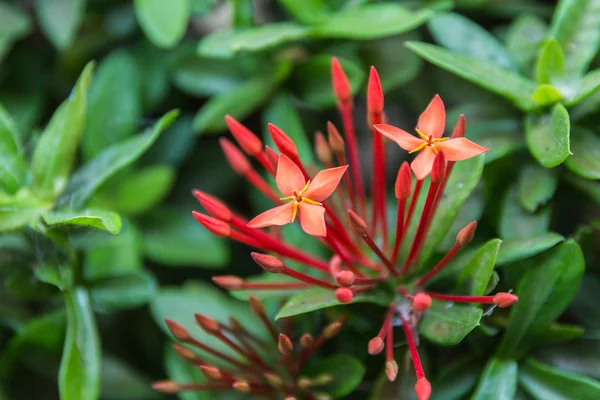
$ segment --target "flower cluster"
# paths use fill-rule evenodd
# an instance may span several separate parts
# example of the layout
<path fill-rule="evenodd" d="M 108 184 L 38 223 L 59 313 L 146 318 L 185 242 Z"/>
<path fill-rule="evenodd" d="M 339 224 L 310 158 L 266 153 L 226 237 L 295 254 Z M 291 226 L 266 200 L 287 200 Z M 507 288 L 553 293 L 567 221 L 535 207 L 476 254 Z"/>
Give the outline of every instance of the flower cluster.
<path fill-rule="evenodd" d="M 332 382 L 333 376 L 326 374 L 311 376 L 302 375 L 303 368 L 317 350 L 328 340 L 337 335 L 343 325 L 341 321 L 333 322 L 326 326 L 316 339 L 309 333 L 302 334 L 297 345 L 292 342 L 292 323 L 289 318 L 283 319 L 283 333 L 279 333 L 273 323 L 268 319 L 262 301 L 250 296 L 251 309 L 260 319 L 269 333 L 270 339 L 266 341 L 258 337 L 245 328 L 239 321 L 230 316 L 228 325 L 222 324 L 211 318 L 201 314 L 195 314 L 196 323 L 208 334 L 217 338 L 240 357 L 236 358 L 217 350 L 193 338 L 185 328 L 173 320 L 165 320 L 173 337 L 184 345 L 174 343 L 173 348 L 180 358 L 198 368 L 208 380 L 208 383 L 186 383 L 169 380 L 158 381 L 153 384 L 154 389 L 163 393 L 174 394 L 189 391 L 233 391 L 272 398 L 326 400 L 331 398 L 328 394 L 322 391 L 322 387 Z M 226 366 L 220 367 L 192 349 L 198 350 L 211 356 Z"/>
<path fill-rule="evenodd" d="M 465 119 L 462 115 L 450 137 L 443 137 L 446 123 L 445 109 L 441 98 L 436 95 L 419 118 L 415 135 L 385 123 L 384 100 L 380 81 L 375 68 L 371 69 L 367 95 L 368 122 L 372 135 L 373 165 L 371 207 L 368 211 L 353 118 L 354 105 L 349 83 L 339 63 L 334 57 L 332 64 L 333 85 L 343 125 L 344 138 L 332 123 L 328 123 L 327 137 L 318 133 L 315 138 L 315 154 L 325 169 L 313 174 L 314 166 L 303 164 L 294 141 L 275 125 L 270 124 L 268 130 L 279 152 L 263 144 L 255 134 L 230 116 L 226 118 L 229 129 L 242 151 L 226 138 L 220 138 L 221 146 L 231 167 L 271 200 L 276 206 L 249 221 L 231 210 L 221 201 L 201 191 L 194 194 L 210 215 L 194 212 L 194 217 L 213 234 L 246 244 L 260 251 L 251 254 L 254 261 L 268 272 L 294 278 L 297 282 L 252 283 L 236 276 L 217 276 L 213 278 L 215 283 L 229 290 L 323 288 L 333 291 L 340 303 L 350 303 L 357 296 L 373 290 L 385 282 L 396 289 L 379 334 L 369 342 L 369 354 L 376 354 L 386 349 L 386 371 L 390 380 L 394 380 L 398 371 L 393 352 L 393 318 L 399 316 L 410 350 L 418 381 L 415 389 L 420 400 L 429 398 L 431 390 L 420 363 L 415 338 L 418 321 L 434 299 L 445 301 L 490 304 L 501 307 L 508 307 L 519 299 L 513 294 L 501 293 L 491 296 L 448 295 L 427 290 L 426 286 L 473 237 L 477 222 L 472 222 L 460 231 L 452 248 L 432 269 L 422 275 L 417 269 L 423 247 L 450 175 L 456 162 L 477 156 L 489 150 L 465 138 Z M 410 165 L 405 162 L 399 167 L 394 187 L 397 207 L 395 232 L 388 227 L 387 197 L 385 173 L 386 144 L 388 138 L 410 153 L 419 153 Z M 330 260 L 321 259 L 285 242 L 278 233 L 277 228 L 263 229 L 293 223 L 297 218 L 306 234 L 314 236 L 332 251 Z M 254 158 L 275 180 L 280 196 L 255 169 L 246 155 Z M 297 261 L 314 270 L 316 274 L 308 274 L 289 267 L 282 259 Z M 416 223 L 416 232 L 413 237 L 407 237 L 412 220 Z M 426 196 L 423 208 L 416 210 L 420 195 Z M 399 260 L 403 243 L 407 249 L 407 255 Z M 426 178 L 430 181 L 427 192 L 423 189 Z"/>

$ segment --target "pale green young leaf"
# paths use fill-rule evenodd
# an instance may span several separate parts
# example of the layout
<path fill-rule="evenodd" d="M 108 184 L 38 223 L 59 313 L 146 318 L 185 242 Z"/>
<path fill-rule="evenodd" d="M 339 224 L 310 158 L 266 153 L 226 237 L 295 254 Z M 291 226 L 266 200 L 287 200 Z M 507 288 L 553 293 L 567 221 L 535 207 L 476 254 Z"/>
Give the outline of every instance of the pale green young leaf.
<path fill-rule="evenodd" d="M 135 0 L 134 3 L 137 19 L 143 31 L 153 44 L 161 48 L 171 48 L 176 46 L 183 37 L 185 33 L 191 13 L 191 7 L 190 0 L 171 0 L 167 2 L 160 0 Z"/>
<path fill-rule="evenodd" d="M 558 104 L 552 109 L 551 113 L 547 113 L 540 116 L 536 116 L 532 114 L 527 117 L 525 123 L 526 140 L 529 148 L 534 157 L 545 167 L 549 168 L 554 167 L 562 163 L 570 155 L 570 123 L 568 111 L 563 105 Z"/>
<path fill-rule="evenodd" d="M 36 0 L 35 5 L 36 13 L 43 31 L 53 45 L 60 50 L 65 50 L 73 44 L 77 31 L 83 20 L 85 14 L 86 0 L 55 0 L 51 1 L 43 0 Z"/>
<path fill-rule="evenodd" d="M 0 185 L 0 189 L 10 194 L 15 193 L 20 187 L 24 185 L 28 171 L 21 142 L 21 136 L 15 123 L 5 108 L 0 103 Z"/>

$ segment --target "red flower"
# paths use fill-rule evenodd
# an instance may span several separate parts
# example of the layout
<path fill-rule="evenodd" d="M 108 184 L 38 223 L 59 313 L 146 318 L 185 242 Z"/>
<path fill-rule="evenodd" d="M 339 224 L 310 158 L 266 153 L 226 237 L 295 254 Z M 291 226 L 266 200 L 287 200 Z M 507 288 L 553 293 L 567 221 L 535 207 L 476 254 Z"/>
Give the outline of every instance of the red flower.
<path fill-rule="evenodd" d="M 445 129 L 446 115 L 444 105 L 440 96 L 436 95 L 419 118 L 418 123 L 415 129 L 420 138 L 416 137 L 401 129 L 388 124 L 378 124 L 374 126 L 377 131 L 395 142 L 402 148 L 410 153 L 421 152 L 410 165 L 418 180 L 424 179 L 431 171 L 435 156 L 441 150 L 444 154 L 447 161 L 459 161 L 471 158 L 490 150 L 478 145 L 463 137 L 455 138 L 441 138 Z"/>
<path fill-rule="evenodd" d="M 306 181 L 300 168 L 286 156 L 282 154 L 279 158 L 276 176 L 276 185 L 284 196 L 281 201 L 288 201 L 288 203 L 271 209 L 257 216 L 247 224 L 252 228 L 261 228 L 276 225 L 283 225 L 293 222 L 298 214 L 303 231 L 308 234 L 316 236 L 326 236 L 327 231 L 324 216 L 325 210 L 321 203 L 331 195 L 337 187 L 348 166 L 326 169 L 319 172 L 312 180 Z"/>

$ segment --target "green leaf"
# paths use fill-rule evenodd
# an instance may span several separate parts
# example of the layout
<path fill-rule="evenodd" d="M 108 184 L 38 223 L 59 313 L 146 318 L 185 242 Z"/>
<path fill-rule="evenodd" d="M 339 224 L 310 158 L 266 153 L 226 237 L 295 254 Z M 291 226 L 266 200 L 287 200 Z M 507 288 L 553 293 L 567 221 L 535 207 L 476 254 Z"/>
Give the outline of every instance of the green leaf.
<path fill-rule="evenodd" d="M 238 31 L 235 29 L 225 29 L 227 30 L 216 31 L 209 34 L 202 38 L 198 43 L 196 50 L 199 56 L 203 57 L 219 59 L 231 59 L 237 54 L 229 48 L 229 44 L 235 37 Z"/>
<path fill-rule="evenodd" d="M 547 203 L 553 196 L 558 184 L 558 171 L 555 169 L 544 168 L 536 164 L 530 164 L 522 168 L 519 179 L 519 194 L 520 202 L 527 211 L 535 212 L 539 206 Z"/>
<path fill-rule="evenodd" d="M 517 362 L 513 360 L 504 360 L 496 358 L 491 358 L 488 362 L 481 376 L 479 383 L 475 392 L 470 400 L 487 400 L 491 399 L 498 400 L 511 400 L 515 398 L 517 388 L 518 370 Z"/>
<path fill-rule="evenodd" d="M 83 207 L 89 199 L 102 184 L 115 174 L 139 158 L 156 140 L 162 131 L 166 129 L 178 115 L 178 111 L 174 110 L 164 115 L 153 127 L 148 129 L 143 133 L 111 146 L 105 149 L 92 160 L 87 163 L 75 172 L 70 181 L 68 186 L 58 203 L 68 203 L 75 209 Z"/>
<path fill-rule="evenodd" d="M 333 398 L 342 398 L 348 395 L 355 390 L 362 381 L 364 377 L 366 370 L 360 360 L 353 356 L 346 354 L 336 354 L 321 361 L 309 370 L 310 377 L 316 377 L 324 374 L 332 377 L 332 382 L 320 388 L 317 390 L 325 392 Z"/>
<path fill-rule="evenodd" d="M 451 304 L 434 300 L 431 306 L 424 315 L 418 326 L 419 332 L 427 339 L 437 344 L 444 346 L 451 346 L 460 343 L 466 336 L 470 332 L 478 325 L 483 313 L 481 309 L 471 305 Z"/>
<path fill-rule="evenodd" d="M 197 367 L 192 364 L 181 359 L 173 349 L 169 343 L 165 348 L 164 357 L 164 364 L 168 377 L 177 382 L 182 382 L 207 383 L 208 379 L 204 375 Z M 219 399 L 219 392 L 203 391 L 190 391 L 188 392 L 183 392 L 178 395 L 179 399 L 184 400 L 210 400 Z M 232 392 L 224 392 L 229 394 Z"/>
<path fill-rule="evenodd" d="M 314 107 L 333 107 L 336 103 L 336 99 L 332 88 L 331 77 L 331 61 L 332 57 L 329 55 L 316 55 L 296 67 L 294 71 L 294 78 L 297 96 L 303 101 Z M 362 86 L 365 78 L 362 66 L 358 65 L 348 59 L 338 58 L 348 78 L 353 95 L 357 94 Z"/>
<path fill-rule="evenodd" d="M 236 318 L 247 329 L 261 338 L 268 338 L 268 333 L 262 327 L 260 320 L 250 311 L 247 304 L 233 299 L 212 285 L 205 282 L 197 282 L 187 281 L 182 287 L 166 286 L 161 287 L 154 301 L 150 306 L 151 313 L 155 321 L 165 333 L 170 334 L 164 321 L 165 317 L 175 321 L 184 327 L 197 340 L 211 347 L 239 359 L 239 354 L 223 343 L 219 339 L 204 332 L 195 322 L 194 313 L 197 312 L 214 319 L 222 323 L 226 323 L 229 316 Z"/>
<path fill-rule="evenodd" d="M 35 5 L 37 14 L 41 27 L 45 34 L 55 47 L 60 50 L 64 50 L 72 45 L 78 29 L 84 18 L 86 4 L 86 0 L 55 0 L 51 2 L 43 0 L 36 0 Z"/>
<path fill-rule="evenodd" d="M 67 332 L 59 372 L 59 390 L 61 400 L 97 400 L 99 393 L 101 366 L 101 352 L 98 333 L 88 294 L 84 288 L 78 288 L 64 294 L 65 305 L 67 312 Z"/>
<path fill-rule="evenodd" d="M 547 25 L 545 21 L 534 15 L 528 14 L 522 14 L 517 16 L 509 26 L 505 36 L 505 44 L 508 51 L 519 65 L 524 72 L 530 72 L 530 67 L 538 53 L 540 44 L 545 37 L 547 32 Z"/>
<path fill-rule="evenodd" d="M 0 31 L 0 41 L 13 41 L 27 34 L 31 28 L 31 21 L 27 13 L 19 7 L 16 7 L 9 3 L 5 2 L 0 2 L 0 27 L 2 27 Z"/>
<path fill-rule="evenodd" d="M 569 314 L 573 316 L 575 320 L 582 324 L 586 329 L 588 333 L 592 334 L 600 332 L 600 309 L 596 300 L 597 298 L 597 294 L 600 293 L 600 278 L 594 273 L 589 272 L 585 274 L 580 289 L 575 298 L 569 307 Z"/>
<path fill-rule="evenodd" d="M 573 154 L 565 160 L 565 164 L 569 170 L 585 178 L 592 179 L 600 179 L 600 139 L 593 131 L 580 127 L 574 127 L 574 133 L 571 139 L 572 150 Z"/>
<path fill-rule="evenodd" d="M 557 368 L 566 372 L 586 375 L 596 379 L 600 379 L 600 342 L 588 340 L 579 340 L 574 342 L 566 343 L 543 348 L 536 352 L 536 358 Z"/>
<path fill-rule="evenodd" d="M 570 342 L 582 336 L 585 332 L 585 328 L 579 325 L 567 324 L 562 324 L 554 322 L 548 328 L 538 332 L 532 332 L 532 341 L 538 346 L 546 346 L 550 344 L 565 342 Z"/>
<path fill-rule="evenodd" d="M 548 38 L 542 48 L 536 64 L 536 78 L 539 84 L 555 84 L 565 77 L 565 57 L 560 45 L 554 38 Z"/>
<path fill-rule="evenodd" d="M 455 53 L 473 57 L 479 60 L 489 62 L 503 68 L 515 71 L 518 69 L 516 63 L 503 45 L 488 31 L 469 19 L 459 14 L 453 13 L 444 14 L 436 16 L 428 22 L 428 27 L 436 42 Z"/>
<path fill-rule="evenodd" d="M 342 304 L 337 299 L 334 290 L 317 287 L 313 287 L 305 290 L 291 297 L 279 311 L 275 318 L 278 319 L 306 313 L 325 308 L 336 306 Z M 379 289 L 374 289 L 363 294 L 357 295 L 353 300 L 351 304 L 358 303 L 372 303 L 384 306 L 389 304 L 390 299 L 389 294 Z"/>
<path fill-rule="evenodd" d="M 191 0 L 191 11 L 194 16 L 202 16 L 208 13 L 215 8 L 217 4 L 217 0 Z"/>
<path fill-rule="evenodd" d="M 483 213 L 485 205 L 485 197 L 483 193 L 482 187 L 480 184 L 462 206 L 459 210 L 458 214 L 453 222 L 444 239 L 436 248 L 436 251 L 442 253 L 449 251 L 456 242 L 456 237 L 461 230 L 468 224 L 473 221 L 478 221 L 481 217 Z"/>
<path fill-rule="evenodd" d="M 99 229 L 108 231 L 113 234 L 117 234 L 121 229 L 122 224 L 120 216 L 115 212 L 96 209 L 88 209 L 78 212 L 66 209 L 65 210 L 49 211 L 42 214 L 42 218 L 47 225 L 52 228 L 67 225 L 72 225 Z"/>
<path fill-rule="evenodd" d="M 179 118 L 170 126 L 164 132 L 144 155 L 140 161 L 142 165 L 161 164 L 165 164 L 174 167 L 178 167 L 187 160 L 187 156 L 194 150 L 194 145 L 196 136 L 192 129 L 192 123 L 193 117 L 189 114 L 184 114 Z"/>
<path fill-rule="evenodd" d="M 528 345 L 526 335 L 531 332 L 543 332 L 566 308 L 576 294 L 582 279 L 584 270 L 584 261 L 581 249 L 577 243 L 570 240 L 541 255 L 530 263 L 529 268 L 521 280 L 516 292 L 519 297 L 519 301 L 511 307 L 510 323 L 506 331 L 497 353 L 502 356 L 512 356 L 521 354 Z"/>
<path fill-rule="evenodd" d="M 576 398 L 579 399 L 593 399 L 600 398 L 600 382 L 580 375 L 565 372 L 542 363 L 531 358 L 528 358 L 519 375 L 519 382 L 532 397 L 537 400 L 559 400 Z"/>
<path fill-rule="evenodd" d="M 437 66 L 455 74 L 488 90 L 496 93 L 508 99 L 522 110 L 532 110 L 538 106 L 533 102 L 532 96 L 536 89 L 536 83 L 515 73 L 499 67 L 489 62 L 479 60 L 468 56 L 456 54 L 437 46 L 421 42 L 406 42 L 406 46 L 423 58 Z"/>
<path fill-rule="evenodd" d="M 61 291 L 70 290 L 73 283 L 73 270 L 70 266 L 62 265 L 57 265 L 48 263 L 44 263 L 35 266 L 33 271 L 35 276 L 39 281 L 53 285 L 60 289 Z"/>
<path fill-rule="evenodd" d="M 496 264 L 498 266 L 504 265 L 512 262 L 528 258 L 538 254 L 554 246 L 565 239 L 562 235 L 552 232 L 548 232 L 540 235 L 527 238 L 522 238 L 504 241 L 497 255 Z"/>
<path fill-rule="evenodd" d="M 570 152 L 569 138 L 570 134 L 570 127 L 569 114 L 563 105 L 557 104 L 552 110 L 551 114 L 545 114 L 539 117 L 531 114 L 526 118 L 525 125 L 526 140 L 529 148 L 534 157 L 544 166 L 550 168 L 559 165 L 569 156 Z"/>
<path fill-rule="evenodd" d="M 596 204 L 600 204 L 600 182 L 593 181 L 585 179 L 573 174 L 566 174 L 566 181 L 570 183 L 573 186 L 581 191 L 594 201 Z"/>
<path fill-rule="evenodd" d="M 28 189 L 23 188 L 13 196 L 7 195 L 0 193 L 0 232 L 19 228 L 37 219 L 40 214 L 52 206 L 49 202 L 42 200 L 33 195 Z"/>
<path fill-rule="evenodd" d="M 498 251 L 502 242 L 500 239 L 493 239 L 482 245 L 472 258 L 465 266 L 457 282 L 457 287 L 461 289 L 461 293 L 476 296 L 482 296 L 485 292 L 493 272 Z"/>
<path fill-rule="evenodd" d="M 313 148 L 302 124 L 302 120 L 297 111 L 293 98 L 288 92 L 282 91 L 273 98 L 266 106 L 262 116 L 263 125 L 266 129 L 268 123 L 272 123 L 281 129 L 293 140 L 297 147 L 301 159 L 308 163 L 314 163 L 314 156 Z M 270 144 L 272 148 L 275 148 L 272 139 L 266 131 L 265 134 L 266 142 Z"/>
<path fill-rule="evenodd" d="M 501 238 L 506 240 L 519 239 L 526 239 L 547 233 L 549 227 L 551 210 L 550 206 L 539 208 L 537 212 L 532 213 L 524 209 L 520 203 L 519 198 L 519 190 L 517 184 L 513 184 L 508 190 L 503 200 L 502 208 L 500 212 L 499 233 Z"/>
<path fill-rule="evenodd" d="M 412 11 L 398 4 L 389 3 L 369 4 L 359 7 L 348 8 L 331 15 L 325 22 L 313 28 L 312 33 L 315 37 L 328 38 L 337 38 L 361 40 L 370 39 L 376 39 L 401 34 L 414 29 L 426 22 L 435 12 L 431 9 L 423 9 L 416 11 Z"/>
<path fill-rule="evenodd" d="M 532 95 L 532 99 L 538 106 L 543 107 L 553 105 L 559 102 L 564 98 L 560 91 L 556 88 L 548 84 L 541 84 Z"/>
<path fill-rule="evenodd" d="M 117 50 L 108 55 L 99 66 L 94 81 L 90 87 L 88 98 L 88 109 L 84 135 L 82 141 L 82 151 L 85 159 L 90 160 L 107 147 L 125 139 L 134 133 L 141 115 L 141 102 L 139 74 L 136 65 L 136 61 L 130 53 L 122 50 Z"/>
<path fill-rule="evenodd" d="M 488 164 L 498 159 L 506 156 L 525 147 L 525 143 L 522 132 L 522 125 L 520 121 L 508 120 L 491 121 L 486 118 L 485 121 L 473 123 L 469 122 L 469 138 L 478 144 L 491 150 L 485 154 L 485 163 Z"/>
<path fill-rule="evenodd" d="M 194 130 L 200 133 L 217 133 L 222 131 L 226 128 L 225 115 L 230 115 L 236 119 L 241 120 L 248 116 L 265 102 L 271 95 L 280 82 L 285 79 L 291 70 L 291 64 L 285 62 L 279 66 L 274 76 L 261 76 L 253 78 L 238 86 L 233 90 L 218 95 L 213 97 L 205 103 L 195 116 L 193 123 Z"/>
<path fill-rule="evenodd" d="M 600 69 L 597 69 L 590 72 L 574 83 L 570 82 L 570 86 L 564 88 L 566 92 L 566 98 L 564 102 L 565 106 L 569 107 L 577 104 L 589 98 L 590 98 L 590 102 L 586 105 L 594 105 L 596 100 L 593 95 L 598 95 L 600 86 Z M 582 109 L 585 111 L 590 111 L 585 109 L 586 103 L 584 103 L 582 108 L 574 110 L 574 119 L 578 119 L 583 116 Z"/>
<path fill-rule="evenodd" d="M 3 167 L 0 170 L 0 190 L 3 190 L 10 194 L 15 193 L 24 183 L 28 172 L 21 143 L 21 136 L 14 121 L 4 107 L 0 103 L 0 161 Z"/>
<path fill-rule="evenodd" d="M 152 301 L 156 295 L 158 286 L 156 279 L 149 273 L 143 271 L 135 275 L 125 275 L 102 281 L 96 282 L 89 287 L 91 300 L 95 308 L 105 311 L 127 309 L 139 307 Z"/>
<path fill-rule="evenodd" d="M 104 355 L 102 362 L 101 379 L 101 398 L 105 400 L 150 400 L 160 398 L 160 395 L 155 391 L 151 389 L 151 381 L 147 378 L 120 359 L 110 355 Z"/>
<path fill-rule="evenodd" d="M 118 212 L 127 215 L 138 215 L 146 212 L 157 206 L 169 193 L 175 181 L 175 171 L 172 167 L 164 165 L 153 165 L 142 169 L 130 172 L 125 176 L 109 185 L 100 192 L 101 203 Z M 141 197 L 140 193 L 145 193 Z"/>
<path fill-rule="evenodd" d="M 161 0 L 134 0 L 135 11 L 139 24 L 146 35 L 154 45 L 160 48 L 174 48 L 184 36 L 191 13 L 191 7 L 190 0 L 172 0 L 168 2 Z"/>
<path fill-rule="evenodd" d="M 600 33 L 596 28 L 600 23 L 600 10 L 597 0 L 561 0 L 555 10 L 550 27 L 550 35 L 556 39 L 560 44 L 566 56 L 566 69 L 569 74 L 574 75 L 579 75 L 586 70 L 597 52 L 600 45 Z"/>
<path fill-rule="evenodd" d="M 461 207 L 474 190 L 480 180 L 484 165 L 485 156 L 479 156 L 474 158 L 457 163 L 454 167 L 446 186 L 444 193 L 432 222 L 430 229 L 422 249 L 421 255 L 421 260 L 427 260 L 442 241 L 451 227 L 453 222 L 457 216 Z"/>
<path fill-rule="evenodd" d="M 229 263 L 230 258 L 226 241 L 211 234 L 207 230 L 202 228 L 192 216 L 189 210 L 185 211 L 163 207 L 149 214 L 144 221 L 144 252 L 146 257 L 155 262 L 168 266 L 177 267 L 190 266 L 215 269 L 224 267 Z"/>
<path fill-rule="evenodd" d="M 449 364 L 441 371 L 438 377 L 433 381 L 432 385 L 435 389 L 431 394 L 431 400 L 458 400 L 466 398 L 466 395 L 472 391 L 476 384 L 481 371 L 481 366 L 470 357 L 460 359 Z"/>
<path fill-rule="evenodd" d="M 305 0 L 301 2 L 294 0 L 280 0 L 278 1 L 294 19 L 304 24 L 316 24 L 324 22 L 328 17 L 329 11 L 326 4 L 323 0 Z"/>
<path fill-rule="evenodd" d="M 229 0 L 230 6 L 232 9 L 233 25 L 238 28 L 248 28 L 254 26 L 254 6 L 253 2 L 244 0 Z"/>
<path fill-rule="evenodd" d="M 88 63 L 81 74 L 68 99 L 63 102 L 55 112 L 50 121 L 42 133 L 38 141 L 33 154 L 31 166 L 33 178 L 33 190 L 44 198 L 53 198 L 62 192 L 66 186 L 75 160 L 78 144 L 85 124 L 87 96 L 87 89 L 91 81 L 94 63 Z"/>

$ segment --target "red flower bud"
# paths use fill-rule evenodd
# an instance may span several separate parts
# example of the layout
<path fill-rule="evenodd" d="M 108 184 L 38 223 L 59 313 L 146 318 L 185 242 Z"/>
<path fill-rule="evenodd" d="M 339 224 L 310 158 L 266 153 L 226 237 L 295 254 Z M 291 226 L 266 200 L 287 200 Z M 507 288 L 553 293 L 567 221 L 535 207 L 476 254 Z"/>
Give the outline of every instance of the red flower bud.
<path fill-rule="evenodd" d="M 376 336 L 369 341 L 368 346 L 368 353 L 371 355 L 375 355 L 380 353 L 384 348 L 385 347 L 384 342 L 380 337 Z"/>
<path fill-rule="evenodd" d="M 167 380 L 163 380 L 165 381 L 159 381 L 155 382 L 152 384 L 152 388 L 157 391 L 167 394 L 174 394 L 178 393 L 181 389 L 179 384 L 173 381 Z"/>
<path fill-rule="evenodd" d="M 474 236 L 477 225 L 477 221 L 473 221 L 458 232 L 456 240 L 461 248 L 467 246 L 472 240 Z"/>
<path fill-rule="evenodd" d="M 331 69 L 333 89 L 335 95 L 337 99 L 339 104 L 343 104 L 352 101 L 352 96 L 351 87 L 346 75 L 343 70 L 337 58 L 332 58 Z"/>
<path fill-rule="evenodd" d="M 250 296 L 249 299 L 250 305 L 253 312 L 258 315 L 265 315 L 265 309 L 263 303 L 257 298 L 253 296 Z"/>
<path fill-rule="evenodd" d="M 273 170 L 276 172 L 279 161 L 279 156 L 271 147 L 267 146 L 265 146 L 265 152 L 269 163 Z"/>
<path fill-rule="evenodd" d="M 208 378 L 214 380 L 220 380 L 224 377 L 223 376 L 220 370 L 216 367 L 210 366 L 200 365 L 199 367 L 202 373 Z"/>
<path fill-rule="evenodd" d="M 292 342 L 290 338 L 284 334 L 279 334 L 278 344 L 278 348 L 281 354 L 286 355 L 286 356 L 292 354 L 294 347 Z"/>
<path fill-rule="evenodd" d="M 229 237 L 231 233 L 231 229 L 229 224 L 211 217 L 207 215 L 194 211 L 192 213 L 195 219 L 207 229 L 208 231 L 217 236 L 224 237 Z"/>
<path fill-rule="evenodd" d="M 217 285 L 227 290 L 239 290 L 244 288 L 244 283 L 245 281 L 241 278 L 237 276 L 231 275 L 224 275 L 220 276 L 213 276 L 212 281 Z"/>
<path fill-rule="evenodd" d="M 345 144 L 343 139 L 341 135 L 338 130 L 333 123 L 329 122 L 327 123 L 328 135 L 328 141 L 331 148 L 335 153 L 343 153 L 345 148 Z"/>
<path fill-rule="evenodd" d="M 251 252 L 251 256 L 256 263 L 264 269 L 269 272 L 276 274 L 283 272 L 284 268 L 283 262 L 275 257 L 265 254 L 258 253 L 254 252 Z"/>
<path fill-rule="evenodd" d="M 439 151 L 437 155 L 435 156 L 431 172 L 431 182 L 436 184 L 440 184 L 445 178 L 446 166 L 445 158 L 443 152 Z"/>
<path fill-rule="evenodd" d="M 380 79 L 375 67 L 372 66 L 370 70 L 370 75 L 368 85 L 367 98 L 368 112 L 374 114 L 378 114 L 382 112 L 384 107 L 384 99 L 383 92 Z"/>
<path fill-rule="evenodd" d="M 172 344 L 174 350 L 180 358 L 186 361 L 191 362 L 195 362 L 199 359 L 198 358 L 194 352 L 187 348 L 183 346 L 176 343 Z"/>
<path fill-rule="evenodd" d="M 229 208 L 225 204 L 215 197 L 208 194 L 199 190 L 194 190 L 193 193 L 194 195 L 204 208 L 214 217 L 223 221 L 230 222 L 232 214 Z"/>
<path fill-rule="evenodd" d="M 301 346 L 305 348 L 310 348 L 312 347 L 314 343 L 314 339 L 312 335 L 309 333 L 305 333 L 305 334 L 301 336 L 300 341 Z"/>
<path fill-rule="evenodd" d="M 220 330 L 220 324 L 215 320 L 209 317 L 196 313 L 195 315 L 195 319 L 199 326 L 206 332 L 212 334 L 218 333 Z"/>
<path fill-rule="evenodd" d="M 354 295 L 351 289 L 347 288 L 340 288 L 336 289 L 336 296 L 337 300 L 344 304 L 349 303 L 353 300 Z"/>
<path fill-rule="evenodd" d="M 429 381 L 424 377 L 419 379 L 415 385 L 415 391 L 417 395 L 418 400 L 427 400 L 430 398 L 431 392 L 431 385 Z"/>
<path fill-rule="evenodd" d="M 229 115 L 225 115 L 225 119 L 228 127 L 230 131 L 238 143 L 241 148 L 248 154 L 252 156 L 256 156 L 258 154 L 262 151 L 262 143 L 260 139 L 255 134 L 242 124 Z"/>
<path fill-rule="evenodd" d="M 401 166 L 398 171 L 397 178 L 395 184 L 395 195 L 398 200 L 405 200 L 409 198 L 411 194 L 412 186 L 412 173 L 409 164 L 405 161 Z"/>
<path fill-rule="evenodd" d="M 250 385 L 245 381 L 235 381 L 232 385 L 234 389 L 242 393 L 250 393 L 251 389 Z"/>
<path fill-rule="evenodd" d="M 326 166 L 332 164 L 332 153 L 328 143 L 322 132 L 317 132 L 315 136 L 315 152 L 320 163 Z"/>
<path fill-rule="evenodd" d="M 165 319 L 165 321 L 169 330 L 175 339 L 182 342 L 186 342 L 192 339 L 188 331 L 182 326 L 174 321 L 169 319 Z"/>
<path fill-rule="evenodd" d="M 495 295 L 493 299 L 493 303 L 499 307 L 501 308 L 505 308 L 510 306 L 514 304 L 518 301 L 518 297 L 515 295 L 510 293 L 504 292 L 500 292 Z"/>
<path fill-rule="evenodd" d="M 352 271 L 346 270 L 337 273 L 335 277 L 337 283 L 341 286 L 346 287 L 351 287 L 355 280 L 355 275 Z"/>
<path fill-rule="evenodd" d="M 268 129 L 271 136 L 276 146 L 282 154 L 284 154 L 294 161 L 298 156 L 298 150 L 295 144 L 291 138 L 287 135 L 279 128 L 272 124 L 268 124 Z"/>
<path fill-rule="evenodd" d="M 325 338 L 330 339 L 338 334 L 341 329 L 342 325 L 343 324 L 339 321 L 335 321 L 326 326 L 323 331 L 323 334 Z"/>
<path fill-rule="evenodd" d="M 367 227 L 365 221 L 360 218 L 353 210 L 349 209 L 347 210 L 349 219 L 350 225 L 354 231 L 358 234 L 362 236 L 367 234 Z"/>
<path fill-rule="evenodd" d="M 224 154 L 228 162 L 233 170 L 240 175 L 244 176 L 252 169 L 251 165 L 246 157 L 232 142 L 222 136 L 219 140 L 219 143 Z"/>
<path fill-rule="evenodd" d="M 413 305 L 416 310 L 422 312 L 426 311 L 431 305 L 432 301 L 431 297 L 425 293 L 421 292 L 419 292 L 414 296 L 413 301 Z"/>
<path fill-rule="evenodd" d="M 464 115 L 465 114 L 461 114 L 458 121 L 456 126 L 451 136 L 452 139 L 461 137 L 465 137 L 466 127 L 466 121 Z"/>
<path fill-rule="evenodd" d="M 396 379 L 398 372 L 398 366 L 395 360 L 391 360 L 386 362 L 385 367 L 386 374 L 388 378 L 388 380 L 392 382 Z"/>

